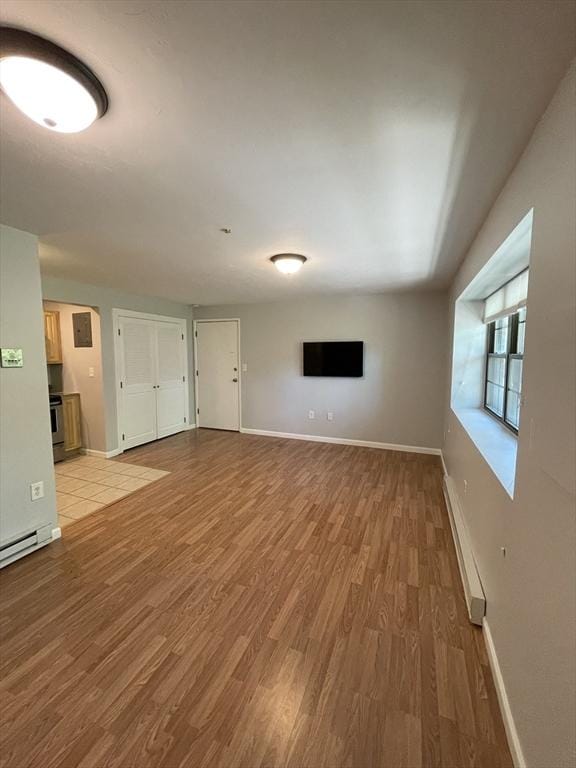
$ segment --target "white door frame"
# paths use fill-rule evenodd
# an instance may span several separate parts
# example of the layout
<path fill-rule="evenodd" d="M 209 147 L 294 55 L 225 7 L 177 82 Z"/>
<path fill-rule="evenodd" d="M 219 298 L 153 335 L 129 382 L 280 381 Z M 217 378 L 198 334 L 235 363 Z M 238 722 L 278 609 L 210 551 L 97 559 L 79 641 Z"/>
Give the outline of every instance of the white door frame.
<path fill-rule="evenodd" d="M 120 386 L 120 361 L 121 357 L 120 338 L 120 318 L 125 317 L 163 322 L 178 323 L 184 336 L 186 381 L 187 387 L 187 397 L 185 397 L 185 421 L 189 430 L 196 425 L 190 423 L 189 406 L 190 397 L 189 366 L 187 327 L 187 320 L 183 318 L 173 317 L 122 309 L 114 308 L 112 310 L 114 341 L 114 363 L 117 421 L 117 437 L 119 454 L 124 452 L 122 436 L 122 390 Z"/>
<path fill-rule="evenodd" d="M 238 369 L 239 396 L 238 400 L 239 414 L 239 432 L 242 432 L 242 374 L 241 341 L 241 323 L 240 318 L 211 318 L 207 319 L 199 319 L 193 321 L 193 343 L 194 365 L 194 396 L 196 413 L 194 418 L 198 426 L 199 399 L 198 390 L 197 359 L 198 361 L 197 348 L 197 324 L 202 323 L 227 322 L 237 322 L 237 328 L 238 363 L 239 371 Z"/>

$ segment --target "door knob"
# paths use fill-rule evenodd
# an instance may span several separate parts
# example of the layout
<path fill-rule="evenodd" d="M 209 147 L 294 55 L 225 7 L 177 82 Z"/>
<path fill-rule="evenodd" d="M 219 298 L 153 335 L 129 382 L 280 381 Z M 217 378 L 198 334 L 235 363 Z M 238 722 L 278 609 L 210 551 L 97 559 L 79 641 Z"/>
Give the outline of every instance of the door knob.
<path fill-rule="evenodd" d="M 238 379 L 237 378 L 233 378 L 232 381 L 234 382 L 238 382 Z"/>

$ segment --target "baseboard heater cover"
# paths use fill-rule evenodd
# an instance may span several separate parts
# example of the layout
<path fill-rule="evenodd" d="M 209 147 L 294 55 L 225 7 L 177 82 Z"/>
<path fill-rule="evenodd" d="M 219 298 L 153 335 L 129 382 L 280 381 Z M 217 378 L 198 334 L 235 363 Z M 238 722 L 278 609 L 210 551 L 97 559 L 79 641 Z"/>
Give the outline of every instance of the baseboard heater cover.
<path fill-rule="evenodd" d="M 468 612 L 471 622 L 481 626 L 486 612 L 486 601 L 476 565 L 466 526 L 454 482 L 449 476 L 445 475 L 443 488 L 450 521 Z"/>
<path fill-rule="evenodd" d="M 45 544 L 48 544 L 52 539 L 52 526 L 48 525 L 40 528 L 28 534 L 21 536 L 14 540 L 8 542 L 0 547 L 0 569 L 8 564 Z"/>

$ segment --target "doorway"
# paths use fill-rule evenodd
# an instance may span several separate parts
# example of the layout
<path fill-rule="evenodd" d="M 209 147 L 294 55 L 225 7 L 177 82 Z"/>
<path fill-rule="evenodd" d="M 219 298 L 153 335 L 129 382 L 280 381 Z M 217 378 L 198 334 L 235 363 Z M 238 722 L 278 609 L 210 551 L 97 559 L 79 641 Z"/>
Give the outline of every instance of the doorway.
<path fill-rule="evenodd" d="M 119 446 L 124 450 L 189 429 L 189 402 L 187 376 L 188 366 L 186 320 L 122 310 L 113 310 L 116 347 L 117 397 Z"/>
<path fill-rule="evenodd" d="M 194 322 L 195 331 L 196 391 L 197 425 L 200 427 L 232 431 L 239 431 L 241 427 L 240 406 L 241 402 L 240 387 L 240 321 L 236 319 L 218 319 L 216 320 L 198 320 Z"/>
<path fill-rule="evenodd" d="M 80 451 L 96 455 L 104 455 L 106 451 L 105 416 L 100 315 L 98 307 L 47 300 L 43 300 L 45 345 L 53 448 L 55 461 L 62 461 L 76 456 Z"/>

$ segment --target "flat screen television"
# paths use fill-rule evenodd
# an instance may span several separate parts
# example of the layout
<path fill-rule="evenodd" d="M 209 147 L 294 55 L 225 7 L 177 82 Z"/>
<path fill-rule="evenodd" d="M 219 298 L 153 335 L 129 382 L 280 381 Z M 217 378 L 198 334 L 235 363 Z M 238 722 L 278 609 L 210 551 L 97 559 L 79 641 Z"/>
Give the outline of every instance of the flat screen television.
<path fill-rule="evenodd" d="M 303 342 L 303 375 L 318 377 L 363 377 L 363 349 L 364 343 L 360 341 L 331 341 L 329 342 Z"/>

